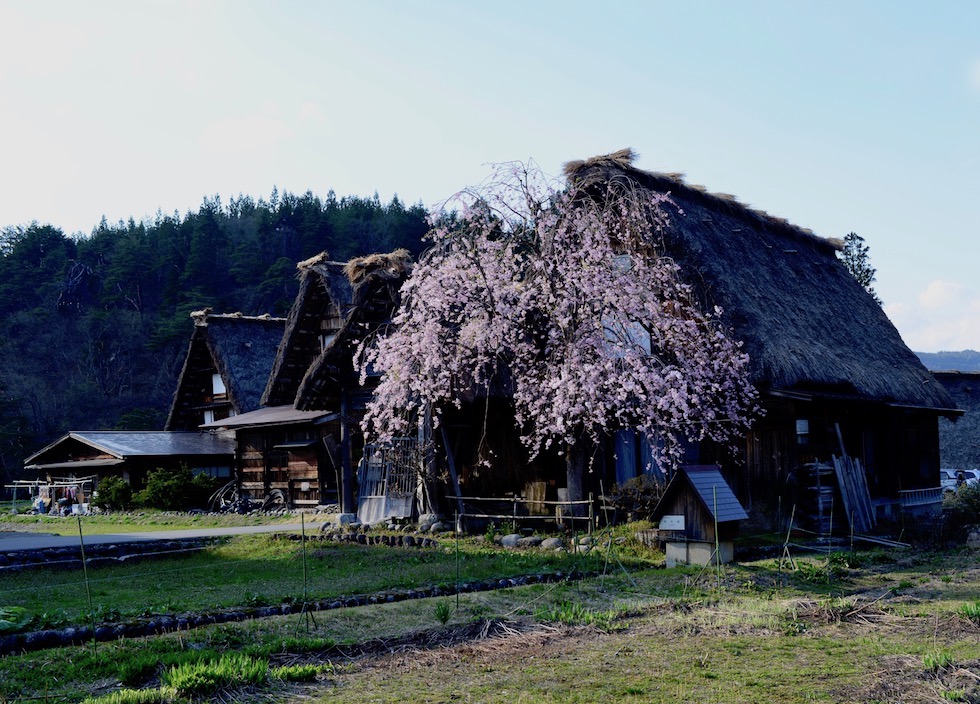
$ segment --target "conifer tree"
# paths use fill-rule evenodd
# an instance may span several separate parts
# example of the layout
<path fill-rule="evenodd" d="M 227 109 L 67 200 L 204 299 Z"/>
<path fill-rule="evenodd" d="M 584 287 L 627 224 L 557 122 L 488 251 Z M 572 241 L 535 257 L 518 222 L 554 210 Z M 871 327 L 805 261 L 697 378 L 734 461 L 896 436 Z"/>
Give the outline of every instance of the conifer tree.
<path fill-rule="evenodd" d="M 840 260 L 848 270 L 879 305 L 883 303 L 872 285 L 876 278 L 876 269 L 870 265 L 869 248 L 862 237 L 851 231 L 844 237 L 844 248 L 838 255 Z"/>

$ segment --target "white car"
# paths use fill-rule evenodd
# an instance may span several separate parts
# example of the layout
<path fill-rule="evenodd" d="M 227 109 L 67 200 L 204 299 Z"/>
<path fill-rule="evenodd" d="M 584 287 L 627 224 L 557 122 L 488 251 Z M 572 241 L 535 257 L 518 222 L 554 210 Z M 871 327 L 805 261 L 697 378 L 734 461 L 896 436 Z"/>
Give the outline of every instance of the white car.
<path fill-rule="evenodd" d="M 960 485 L 973 486 L 980 484 L 980 470 L 976 469 L 963 470 L 947 469 L 940 469 L 941 486 L 944 492 L 953 491 L 957 491 Z M 962 479 L 957 477 L 962 474 Z"/>

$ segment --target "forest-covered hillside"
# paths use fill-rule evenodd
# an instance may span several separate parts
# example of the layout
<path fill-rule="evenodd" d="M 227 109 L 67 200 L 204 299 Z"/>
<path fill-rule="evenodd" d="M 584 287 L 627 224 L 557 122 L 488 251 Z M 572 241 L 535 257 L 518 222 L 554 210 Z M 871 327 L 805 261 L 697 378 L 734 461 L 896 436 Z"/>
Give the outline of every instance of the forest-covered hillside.
<path fill-rule="evenodd" d="M 20 474 L 22 458 L 71 429 L 162 429 L 192 329 L 189 311 L 209 306 L 216 312 L 285 315 L 297 291 L 296 263 L 324 250 L 337 260 L 404 247 L 416 254 L 421 251 L 427 213 L 421 204 L 407 207 L 396 198 L 386 204 L 371 198 L 283 194 L 273 191 L 268 201 L 241 196 L 224 205 L 218 197 L 206 198 L 198 210 L 182 216 L 158 214 L 151 222 L 100 223 L 88 237 L 73 238 L 48 225 L 8 227 L 0 231 L 0 478 L 6 483 Z"/>

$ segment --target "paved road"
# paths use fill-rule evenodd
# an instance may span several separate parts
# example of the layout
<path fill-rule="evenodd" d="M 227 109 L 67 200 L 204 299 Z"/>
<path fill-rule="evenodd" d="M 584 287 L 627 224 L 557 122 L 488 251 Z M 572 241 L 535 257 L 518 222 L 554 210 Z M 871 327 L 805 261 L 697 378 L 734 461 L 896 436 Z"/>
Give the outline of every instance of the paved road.
<path fill-rule="evenodd" d="M 162 540 L 169 540 L 277 532 L 301 531 L 301 524 L 280 524 L 272 525 L 177 530 L 84 535 L 85 545 L 106 544 Z M 75 535 L 63 536 L 41 533 L 11 532 L 0 532 L 0 552 L 31 550 L 46 548 L 70 547 L 79 545 L 79 537 Z M 321 522 L 306 522 L 306 530 L 308 534 L 314 534 L 318 532 Z"/>

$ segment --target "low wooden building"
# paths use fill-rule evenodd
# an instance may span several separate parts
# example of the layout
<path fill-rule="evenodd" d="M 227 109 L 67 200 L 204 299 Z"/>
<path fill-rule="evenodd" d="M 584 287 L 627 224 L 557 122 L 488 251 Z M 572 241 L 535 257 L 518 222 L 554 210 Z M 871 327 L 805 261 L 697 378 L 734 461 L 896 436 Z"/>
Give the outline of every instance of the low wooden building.
<path fill-rule="evenodd" d="M 934 371 L 933 376 L 952 396 L 957 407 L 964 411 L 963 416 L 956 421 L 944 419 L 940 421 L 939 430 L 941 464 L 943 468 L 961 469 L 971 469 L 980 468 L 980 372 L 958 371 Z"/>
<path fill-rule="evenodd" d="M 260 409 L 201 426 L 233 433 L 239 495 L 253 501 L 264 501 L 275 495 L 287 506 L 302 508 L 337 502 L 340 467 L 334 439 L 339 433 L 338 414 L 325 411 L 298 411 L 291 404 Z"/>
<path fill-rule="evenodd" d="M 205 432 L 133 431 L 72 431 L 25 459 L 25 468 L 39 475 L 86 477 L 94 476 L 94 488 L 97 492 L 99 480 L 107 476 L 117 476 L 128 482 L 136 489 L 143 487 L 149 470 L 166 469 L 176 470 L 185 465 L 196 474 L 204 473 L 217 479 L 229 480 L 232 476 L 235 456 L 235 442 L 230 436 Z"/>

